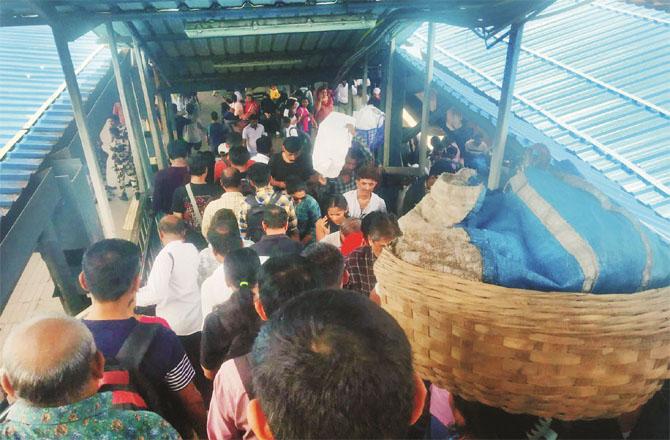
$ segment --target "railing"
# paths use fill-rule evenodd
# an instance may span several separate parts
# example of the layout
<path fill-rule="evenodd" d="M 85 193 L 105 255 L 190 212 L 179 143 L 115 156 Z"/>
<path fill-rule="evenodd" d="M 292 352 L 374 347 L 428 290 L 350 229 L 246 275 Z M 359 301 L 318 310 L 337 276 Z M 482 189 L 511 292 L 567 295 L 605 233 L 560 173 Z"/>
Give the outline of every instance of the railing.
<path fill-rule="evenodd" d="M 140 248 L 142 258 L 140 271 L 142 283 L 145 283 L 152 266 L 154 260 L 161 248 L 158 234 L 157 223 L 158 222 L 151 208 L 151 197 L 145 194 L 141 196 L 140 201 L 138 220 L 134 231 L 132 239 Z"/>

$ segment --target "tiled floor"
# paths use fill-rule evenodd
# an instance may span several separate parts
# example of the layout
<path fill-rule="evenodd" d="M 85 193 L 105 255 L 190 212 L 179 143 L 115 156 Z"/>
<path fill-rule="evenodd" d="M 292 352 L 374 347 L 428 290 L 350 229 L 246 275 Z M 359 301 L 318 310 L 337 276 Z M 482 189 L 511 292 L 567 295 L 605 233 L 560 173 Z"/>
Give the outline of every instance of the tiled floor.
<path fill-rule="evenodd" d="M 0 316 L 0 347 L 3 346 L 5 338 L 13 326 L 29 318 L 40 314 L 57 313 L 64 313 L 60 300 L 52 297 L 54 286 L 47 268 L 39 253 L 34 253 L 26 266 L 22 275 L 13 291 L 8 303 Z M 128 239 L 131 232 L 123 228 L 126 220 L 126 215 L 130 202 L 126 202 L 115 199 L 110 202 L 118 237 Z"/>
<path fill-rule="evenodd" d="M 30 259 L 10 298 L 8 303 L 0 316 L 0 346 L 2 346 L 7 335 L 13 326 L 35 315 L 47 313 L 64 313 L 59 299 L 52 297 L 54 286 L 47 268 L 39 253 L 34 253 Z"/>

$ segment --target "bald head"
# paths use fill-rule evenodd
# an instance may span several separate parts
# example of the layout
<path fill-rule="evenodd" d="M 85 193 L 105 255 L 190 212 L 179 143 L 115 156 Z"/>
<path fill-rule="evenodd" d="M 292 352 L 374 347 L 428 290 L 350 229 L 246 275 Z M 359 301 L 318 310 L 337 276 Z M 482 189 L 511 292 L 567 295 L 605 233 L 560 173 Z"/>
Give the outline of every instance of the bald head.
<path fill-rule="evenodd" d="M 180 218 L 174 215 L 165 215 L 160 221 L 158 227 L 159 231 L 167 235 L 171 235 L 175 236 L 184 237 L 186 233 L 186 223 Z"/>
<path fill-rule="evenodd" d="M 240 172 L 236 168 L 232 167 L 226 167 L 222 172 L 220 180 L 221 185 L 226 191 L 237 190 L 241 184 L 242 176 Z"/>
<path fill-rule="evenodd" d="M 90 386 L 93 378 L 93 362 L 96 357 L 96 347 L 92 334 L 82 322 L 66 316 L 36 317 L 14 328 L 6 340 L 2 353 L 2 361 L 4 369 L 2 384 L 9 394 L 25 400 L 36 406 L 58 406 L 78 401 Z"/>

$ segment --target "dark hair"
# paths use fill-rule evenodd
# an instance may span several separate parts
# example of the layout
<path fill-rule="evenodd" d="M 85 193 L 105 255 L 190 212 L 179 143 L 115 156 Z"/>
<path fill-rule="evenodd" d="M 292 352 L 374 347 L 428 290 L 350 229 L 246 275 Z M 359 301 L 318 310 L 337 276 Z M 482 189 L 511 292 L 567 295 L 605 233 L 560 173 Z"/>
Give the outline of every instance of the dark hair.
<path fill-rule="evenodd" d="M 269 205 L 264 208 L 263 213 L 262 221 L 268 228 L 273 229 L 277 229 L 286 226 L 288 219 L 288 214 L 284 208 L 276 205 Z"/>
<path fill-rule="evenodd" d="M 380 168 L 373 166 L 367 166 L 360 168 L 357 172 L 356 176 L 356 180 L 363 179 L 368 179 L 373 180 L 379 183 L 381 179 L 380 172 Z"/>
<path fill-rule="evenodd" d="M 287 152 L 292 153 L 299 153 L 302 149 L 302 142 L 300 138 L 301 137 L 291 136 L 284 139 L 283 145 Z"/>
<path fill-rule="evenodd" d="M 236 188 L 241 185 L 242 177 L 241 173 L 233 167 L 228 167 L 223 170 L 221 176 L 220 181 L 222 188 Z"/>
<path fill-rule="evenodd" d="M 377 240 L 384 238 L 394 238 L 399 237 L 402 233 L 394 215 L 378 211 L 374 211 L 363 217 L 361 224 L 361 231 L 366 239 Z"/>
<path fill-rule="evenodd" d="M 209 159 L 205 156 L 201 154 L 194 154 L 189 160 L 189 168 L 191 176 L 199 176 L 203 174 L 207 171 L 209 164 Z"/>
<path fill-rule="evenodd" d="M 242 241 L 236 217 L 232 211 L 224 208 L 217 211 L 207 232 L 207 240 L 217 254 L 225 257 L 230 252 L 242 247 Z"/>
<path fill-rule="evenodd" d="M 219 117 L 217 112 L 216 111 L 212 111 L 210 117 L 211 115 L 211 119 L 214 121 L 218 120 L 218 116 Z"/>
<path fill-rule="evenodd" d="M 327 214 L 327 210 L 331 208 L 338 208 L 347 211 L 348 209 L 348 203 L 345 197 L 341 194 L 336 194 L 329 197 L 324 205 L 324 210 Z"/>
<path fill-rule="evenodd" d="M 245 147 L 239 146 L 231 147 L 228 155 L 230 160 L 233 165 L 242 166 L 246 164 L 250 159 L 250 155 L 248 151 Z"/>
<path fill-rule="evenodd" d="M 130 289 L 135 278 L 138 274 L 140 269 L 140 250 L 138 246 L 130 241 L 119 239 L 105 239 L 93 244 L 85 251 L 82 261 L 82 268 L 88 289 L 93 297 L 100 302 L 110 302 L 115 301 Z"/>
<path fill-rule="evenodd" d="M 166 234 L 176 235 L 184 237 L 188 229 L 184 220 L 180 218 L 173 215 L 165 215 L 160 219 L 158 226 L 158 230 Z"/>
<path fill-rule="evenodd" d="M 344 257 L 338 248 L 328 243 L 318 242 L 310 245 L 304 250 L 301 255 L 308 259 L 314 270 L 317 275 L 321 280 L 325 287 L 332 288 L 340 288 L 342 283 L 345 266 L 344 265 Z"/>
<path fill-rule="evenodd" d="M 288 194 L 293 194 L 299 191 L 306 191 L 307 187 L 306 182 L 301 179 L 297 176 L 290 176 L 286 182 L 286 190 Z"/>
<path fill-rule="evenodd" d="M 236 290 L 242 287 L 252 288 L 257 282 L 257 277 L 260 266 L 260 260 L 257 253 L 252 248 L 240 248 L 230 252 L 226 255 L 223 263 L 226 281 L 228 284 L 233 285 Z"/>
<path fill-rule="evenodd" d="M 258 121 L 258 115 L 254 113 L 253 113 L 248 117 L 249 121 Z"/>
<path fill-rule="evenodd" d="M 438 176 L 446 172 L 452 173 L 453 171 L 452 163 L 449 160 L 441 159 L 434 162 L 431 167 L 429 172 L 429 176 Z"/>
<path fill-rule="evenodd" d="M 271 172 L 270 168 L 267 164 L 259 163 L 254 163 L 249 169 L 248 176 L 252 183 L 257 187 L 263 187 L 269 184 Z"/>
<path fill-rule="evenodd" d="M 368 159 L 365 155 L 362 150 L 362 148 L 366 148 L 356 142 L 347 152 L 347 156 L 356 161 L 357 168 L 361 167 L 366 164 Z"/>
<path fill-rule="evenodd" d="M 362 295 L 345 290 L 329 289 L 307 292 L 288 302 L 263 326 L 254 344 L 251 361 L 254 392 L 259 400 L 275 438 L 406 438 L 414 405 L 415 388 L 411 349 L 405 333 L 394 319 L 385 311 Z M 305 414 L 310 414 L 309 423 L 305 423 Z"/>
<path fill-rule="evenodd" d="M 184 140 L 178 139 L 168 143 L 168 154 L 170 159 L 182 158 L 186 158 L 188 154 L 188 149 L 187 144 Z"/>
<path fill-rule="evenodd" d="M 269 258 L 261 267 L 258 277 L 259 285 L 259 298 L 268 317 L 278 309 L 285 302 L 302 292 L 324 286 L 316 275 L 308 260 L 298 255 L 285 255 L 280 257 Z"/>
<path fill-rule="evenodd" d="M 458 154 L 459 148 L 453 145 L 448 145 L 445 151 L 445 156 L 450 159 L 455 159 Z"/>
<path fill-rule="evenodd" d="M 257 152 L 262 154 L 269 155 L 271 151 L 272 147 L 272 142 L 269 136 L 263 135 L 256 141 Z"/>

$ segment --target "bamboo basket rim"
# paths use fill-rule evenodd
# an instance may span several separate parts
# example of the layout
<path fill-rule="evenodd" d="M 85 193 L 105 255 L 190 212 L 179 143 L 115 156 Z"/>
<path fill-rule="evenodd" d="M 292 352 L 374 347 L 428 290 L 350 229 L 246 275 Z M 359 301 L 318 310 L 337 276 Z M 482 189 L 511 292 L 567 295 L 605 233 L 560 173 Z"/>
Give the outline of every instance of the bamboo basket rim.
<path fill-rule="evenodd" d="M 432 285 L 426 279 L 439 278 L 440 285 L 448 284 L 451 295 L 442 295 L 429 288 L 423 289 L 424 298 L 409 298 L 415 304 L 424 304 L 428 301 L 436 301 L 449 305 L 452 312 L 484 324 L 491 321 L 491 310 L 484 310 L 493 296 L 504 299 L 506 306 L 497 301 L 495 305 L 500 313 L 502 307 L 507 310 L 518 312 L 519 307 L 530 309 L 537 315 L 547 314 L 547 319 L 555 318 L 557 305 L 561 304 L 561 309 L 576 311 L 575 315 L 562 314 L 561 319 L 563 326 L 552 326 L 546 333 L 565 335 L 585 335 L 596 336 L 602 333 L 602 319 L 607 318 L 608 337 L 617 336 L 628 338 L 655 335 L 665 335 L 670 339 L 670 320 L 663 326 L 658 326 L 651 320 L 645 319 L 645 315 L 656 315 L 665 311 L 670 317 L 670 286 L 630 293 L 598 294 L 579 292 L 551 292 L 507 287 L 466 279 L 420 267 L 404 261 L 386 248 L 375 263 L 375 273 L 378 274 L 378 267 L 405 266 L 410 268 L 414 278 L 427 285 Z M 536 325 L 524 324 L 523 320 L 510 320 L 503 322 L 496 322 L 496 327 L 505 328 L 524 328 L 537 330 Z M 478 305 L 483 310 L 474 310 L 473 305 Z M 631 316 L 638 317 L 631 323 Z M 377 275 L 378 281 L 383 278 Z M 380 284 L 383 289 L 383 280 Z"/>

